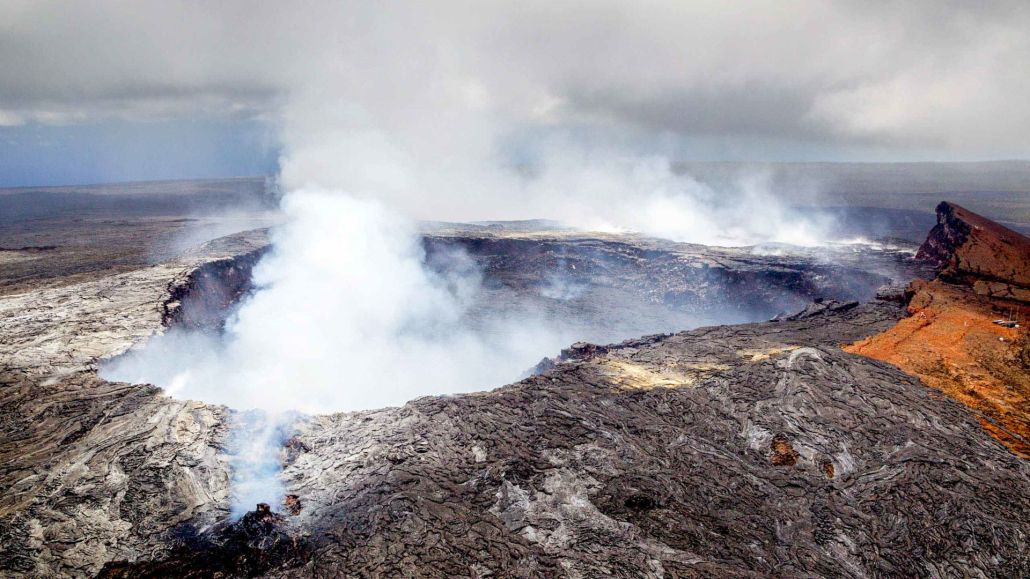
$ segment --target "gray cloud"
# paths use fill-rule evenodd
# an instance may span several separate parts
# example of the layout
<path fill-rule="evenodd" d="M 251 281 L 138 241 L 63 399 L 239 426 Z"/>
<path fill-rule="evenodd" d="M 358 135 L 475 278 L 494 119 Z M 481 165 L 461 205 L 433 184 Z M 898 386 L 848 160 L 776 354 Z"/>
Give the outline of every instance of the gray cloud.
<path fill-rule="evenodd" d="M 420 111 L 432 110 L 463 129 L 477 130 L 490 118 L 492 136 L 519 127 L 605 126 L 667 131 L 682 135 L 770 135 L 849 144 L 862 143 L 901 147 L 935 147 L 972 156 L 1027 156 L 1025 136 L 1030 128 L 1030 13 L 1025 2 L 879 2 L 796 0 L 772 2 L 550 2 L 380 1 L 283 3 L 267 1 L 153 2 L 10 0 L 0 10 L 0 126 L 27 122 L 74 123 L 114 117 L 141 120 L 210 115 L 278 118 L 300 103 L 347 102 L 349 123 L 380 127 L 415 122 Z M 479 120 L 463 127 L 460 117 L 471 109 Z M 425 123 L 426 134 L 437 134 L 440 124 Z"/>

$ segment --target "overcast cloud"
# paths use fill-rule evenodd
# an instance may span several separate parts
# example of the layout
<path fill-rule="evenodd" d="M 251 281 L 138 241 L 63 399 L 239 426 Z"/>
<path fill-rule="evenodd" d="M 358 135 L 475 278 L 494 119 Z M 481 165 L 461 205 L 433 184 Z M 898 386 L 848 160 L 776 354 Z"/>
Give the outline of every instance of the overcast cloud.
<path fill-rule="evenodd" d="M 162 2 L 7 0 L 0 8 L 0 125 L 94 123 L 113 118 L 147 121 L 184 117 L 278 121 L 299 103 L 347 103 L 351 125 L 363 122 L 390 130 L 390 124 L 411 122 L 419 107 L 445 116 L 423 124 L 430 135 L 447 123 L 496 136 L 529 129 L 598 126 L 618 132 L 671 132 L 674 136 L 773 137 L 838 146 L 870 145 L 933 150 L 975 158 L 1028 156 L 1025 134 L 1030 133 L 1030 13 L 1027 2 L 908 2 L 781 0 L 775 1 L 616 2 L 364 1 L 263 2 L 259 1 Z M 460 120 L 470 109 L 478 115 L 473 128 Z M 501 124 L 484 130 L 486 118 Z"/>

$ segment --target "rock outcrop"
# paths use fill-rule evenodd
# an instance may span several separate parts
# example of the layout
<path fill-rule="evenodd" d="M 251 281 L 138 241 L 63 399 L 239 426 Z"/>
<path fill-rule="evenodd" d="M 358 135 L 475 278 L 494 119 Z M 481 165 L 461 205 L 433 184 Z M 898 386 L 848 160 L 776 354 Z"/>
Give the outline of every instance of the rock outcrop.
<path fill-rule="evenodd" d="M 929 260 L 936 265 L 938 276 L 943 280 L 972 286 L 978 294 L 1030 303 L 1030 239 L 1021 234 L 952 203 L 942 202 L 936 207 L 938 223 L 933 229 L 917 254 L 917 258 Z"/>
<path fill-rule="evenodd" d="M 885 332 L 845 347 L 847 351 L 888 361 L 917 376 L 926 384 L 960 401 L 976 413 L 985 429 L 1022 457 L 1030 459 L 1030 365 L 1026 347 L 1030 340 L 1027 329 L 1030 318 L 1030 239 L 956 205 L 944 202 L 937 207 L 938 221 L 917 255 L 934 263 L 938 272 L 936 280 L 916 280 L 906 290 L 906 301 L 910 315 Z"/>

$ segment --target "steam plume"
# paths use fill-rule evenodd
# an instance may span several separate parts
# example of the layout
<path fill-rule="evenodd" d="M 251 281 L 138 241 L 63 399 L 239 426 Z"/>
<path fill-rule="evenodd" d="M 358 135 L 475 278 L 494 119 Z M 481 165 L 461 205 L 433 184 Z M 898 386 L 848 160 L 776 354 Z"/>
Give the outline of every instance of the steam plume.
<path fill-rule="evenodd" d="M 429 50 L 412 78 L 404 69 L 361 67 L 339 70 L 331 66 L 303 80 L 284 110 L 282 171 L 284 224 L 274 230 L 273 249 L 253 271 L 254 293 L 243 302 L 220 337 L 173 333 L 155 338 L 144 352 L 124 359 L 106 370 L 107 378 L 160 384 L 172 395 L 270 412 L 264 427 L 236 431 L 253 445 L 239 445 L 234 499 L 246 509 L 257 497 L 274 504 L 283 492 L 266 467 L 274 465 L 283 410 L 319 413 L 398 405 L 418 396 L 488 389 L 514 380 L 545 355 L 552 355 L 572 340 L 528 313 L 518 319 L 487 319 L 472 327 L 466 317 L 481 280 L 476 265 L 460 253 L 449 257 L 445 268 L 427 266 L 414 219 L 447 220 L 553 218 L 587 229 L 633 230 L 683 241 L 734 245 L 776 240 L 810 245 L 820 241 L 823 226 L 796 215 L 762 189 L 761 180 L 744 180 L 736 191 L 716 191 L 672 170 L 667 158 L 635 155 L 631 148 L 555 138 L 521 146 L 523 156 L 535 159 L 528 171 L 504 151 L 516 141 L 527 116 L 516 111 L 540 99 L 506 103 L 494 87 L 480 84 L 443 51 Z M 433 40 L 419 37 L 400 46 L 417 52 Z M 353 74 L 368 75 L 357 83 Z"/>
<path fill-rule="evenodd" d="M 253 281 L 260 289 L 240 307 L 221 339 L 173 334 L 155 339 L 143 357 L 131 358 L 107 371 L 111 378 L 161 383 L 174 396 L 227 404 L 240 409 L 295 410 L 312 413 L 398 405 L 419 395 L 455 393 L 497 386 L 514 379 L 541 358 L 541 352 L 558 351 L 560 338 L 533 320 L 490 320 L 485 328 L 471 329 L 464 318 L 480 279 L 474 264 L 463 255 L 452 256 L 444 275 L 428 268 L 412 223 L 377 202 L 318 190 L 293 191 L 283 203 L 288 222 L 274 234 L 274 251 L 255 268 Z M 169 366 L 155 363 L 154 357 L 177 362 Z"/>

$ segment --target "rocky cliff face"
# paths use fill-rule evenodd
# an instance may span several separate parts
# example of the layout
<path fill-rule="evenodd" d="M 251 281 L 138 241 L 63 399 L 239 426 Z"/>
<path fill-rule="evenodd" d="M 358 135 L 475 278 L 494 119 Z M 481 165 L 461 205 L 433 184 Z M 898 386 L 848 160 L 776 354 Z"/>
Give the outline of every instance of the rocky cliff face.
<path fill-rule="evenodd" d="M 558 275 L 586 286 L 611 286 L 648 301 L 698 313 L 711 312 L 728 307 L 759 312 L 766 318 L 781 312 L 799 310 L 817 297 L 845 300 L 872 299 L 878 287 L 898 277 L 908 280 L 925 272 L 909 253 L 848 249 L 842 251 L 751 248 L 716 248 L 634 236 L 573 233 L 542 235 L 503 236 L 462 233 L 425 235 L 423 243 L 430 255 L 459 248 L 481 263 L 489 280 L 517 288 L 544 287 Z"/>
<path fill-rule="evenodd" d="M 483 272 L 483 289 L 470 313 L 473 324 L 482 313 L 513 319 L 524 319 L 528 312 L 538 312 L 554 330 L 570 337 L 566 344 L 579 340 L 604 344 L 658 332 L 675 332 L 700 326 L 757 321 L 803 309 L 815 299 L 866 300 L 875 297 L 878 288 L 892 280 L 903 280 L 902 286 L 914 278 L 934 275 L 926 263 L 912 259 L 917 245 L 887 248 L 861 245 L 806 249 L 773 247 L 717 248 L 636 236 L 554 231 L 509 232 L 497 230 L 456 230 L 425 233 L 423 243 L 431 263 L 458 250 L 472 257 Z"/>
<path fill-rule="evenodd" d="M 937 206 L 938 222 L 917 254 L 917 258 L 928 260 L 936 264 L 938 275 L 944 280 L 973 286 L 977 293 L 992 297 L 1030 302 L 1030 238 L 951 203 L 943 202 Z"/>
<path fill-rule="evenodd" d="M 925 384 L 938 389 L 961 402 L 977 413 L 984 428 L 1020 456 L 1030 459 L 1030 366 L 1027 355 L 1030 338 L 1027 329 L 1030 318 L 1026 301 L 1030 296 L 1030 239 L 953 204 L 941 203 L 938 207 L 938 224 L 933 228 L 917 255 L 933 261 L 939 274 L 935 280 L 913 282 L 907 289 L 909 316 L 887 331 L 849 346 L 845 350 L 888 361 L 921 378 Z"/>

